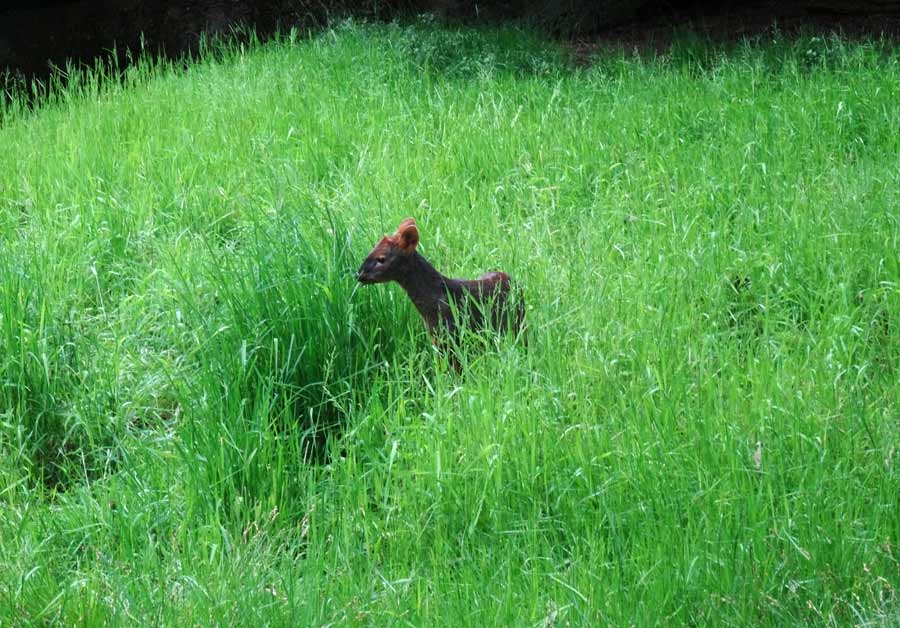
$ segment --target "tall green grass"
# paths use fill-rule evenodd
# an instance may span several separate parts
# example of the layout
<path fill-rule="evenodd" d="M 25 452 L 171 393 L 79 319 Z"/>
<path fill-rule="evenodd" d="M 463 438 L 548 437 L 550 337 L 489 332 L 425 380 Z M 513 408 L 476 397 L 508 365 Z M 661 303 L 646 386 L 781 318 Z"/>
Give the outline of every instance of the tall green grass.
<path fill-rule="evenodd" d="M 657 59 L 607 55 L 575 70 L 560 50 L 524 32 L 343 24 L 309 40 L 225 47 L 185 67 L 143 60 L 118 82 L 90 73 L 50 90 L 32 112 L 23 93 L 3 105 L 0 146 L 0 624 L 509 625 L 897 625 L 900 576 L 900 386 L 900 219 L 900 59 L 884 45 L 817 38 L 747 44 L 728 51 L 685 41 Z M 464 277 L 503 267 L 523 286 L 528 306 L 528 345 L 505 341 L 467 357 L 461 377 L 432 348 L 412 307 L 398 286 L 356 288 L 353 271 L 371 246 L 408 214 L 420 223 L 422 252 L 447 274 Z"/>

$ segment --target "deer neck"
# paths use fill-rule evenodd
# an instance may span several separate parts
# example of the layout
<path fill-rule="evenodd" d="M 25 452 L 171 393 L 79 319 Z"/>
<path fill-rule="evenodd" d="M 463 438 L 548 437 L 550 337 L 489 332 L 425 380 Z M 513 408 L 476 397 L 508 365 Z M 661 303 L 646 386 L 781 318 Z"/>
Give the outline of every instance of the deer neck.
<path fill-rule="evenodd" d="M 448 298 L 448 292 L 453 293 L 455 289 L 455 281 L 444 276 L 438 271 L 422 256 L 417 251 L 411 255 L 406 271 L 397 280 L 411 300 L 428 325 L 433 327 L 442 318 L 441 313 L 446 306 Z"/>

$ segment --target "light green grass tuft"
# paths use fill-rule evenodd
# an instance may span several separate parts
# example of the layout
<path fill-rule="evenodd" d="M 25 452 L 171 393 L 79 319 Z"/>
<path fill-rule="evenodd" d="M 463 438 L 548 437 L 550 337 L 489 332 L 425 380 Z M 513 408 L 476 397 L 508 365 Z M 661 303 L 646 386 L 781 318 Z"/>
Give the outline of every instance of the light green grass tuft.
<path fill-rule="evenodd" d="M 99 69 L 48 89 L 32 112 L 23 93 L 4 103 L 0 121 L 0 624 L 339 625 L 897 625 L 900 577 L 900 259 L 900 59 L 881 44 L 825 39 L 761 42 L 727 51 L 684 40 L 659 59 L 602 56 L 588 69 L 573 69 L 561 51 L 527 33 L 345 23 L 314 38 L 220 48 L 185 68 L 144 60 L 113 83 Z M 352 273 L 372 244 L 410 214 L 419 222 L 422 252 L 448 275 L 467 276 L 502 267 L 524 288 L 528 307 L 529 344 L 503 342 L 467 357 L 461 378 L 433 350 L 411 305 L 397 285 L 357 288 Z"/>

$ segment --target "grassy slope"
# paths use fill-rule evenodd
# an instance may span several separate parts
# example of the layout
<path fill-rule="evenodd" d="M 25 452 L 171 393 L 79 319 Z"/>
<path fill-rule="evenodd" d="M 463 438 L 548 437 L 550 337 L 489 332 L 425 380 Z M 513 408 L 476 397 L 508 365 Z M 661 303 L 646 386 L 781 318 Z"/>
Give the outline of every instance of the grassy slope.
<path fill-rule="evenodd" d="M 743 49 L 724 55 L 688 45 L 658 62 L 606 57 L 589 70 L 569 71 L 554 51 L 523 34 L 350 26 L 298 44 L 287 42 L 196 64 L 184 73 L 140 66 L 131 85 L 85 98 L 70 90 L 35 114 L 12 112 L 0 132 L 0 565 L 0 624 L 20 621 L 308 625 L 338 621 L 384 624 L 685 623 L 752 625 L 898 620 L 900 343 L 900 60 L 873 47 L 817 40 Z M 465 379 L 455 378 L 432 353 L 402 292 L 396 287 L 355 291 L 349 274 L 373 242 L 408 214 L 419 220 L 424 253 L 458 277 L 502 266 L 527 288 L 531 334 L 528 349 L 503 344 L 473 360 Z M 322 441 L 316 430 L 342 422 L 343 438 Z M 309 448 L 326 452 L 307 465 Z"/>

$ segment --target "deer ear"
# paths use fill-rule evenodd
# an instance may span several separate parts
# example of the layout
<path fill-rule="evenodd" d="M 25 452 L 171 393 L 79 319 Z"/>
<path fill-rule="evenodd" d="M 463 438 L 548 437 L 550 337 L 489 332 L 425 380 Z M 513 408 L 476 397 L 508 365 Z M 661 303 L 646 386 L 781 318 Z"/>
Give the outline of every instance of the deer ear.
<path fill-rule="evenodd" d="M 401 249 L 408 253 L 414 252 L 419 242 L 419 235 L 415 221 L 410 217 L 401 222 L 397 230 L 395 237 Z"/>

